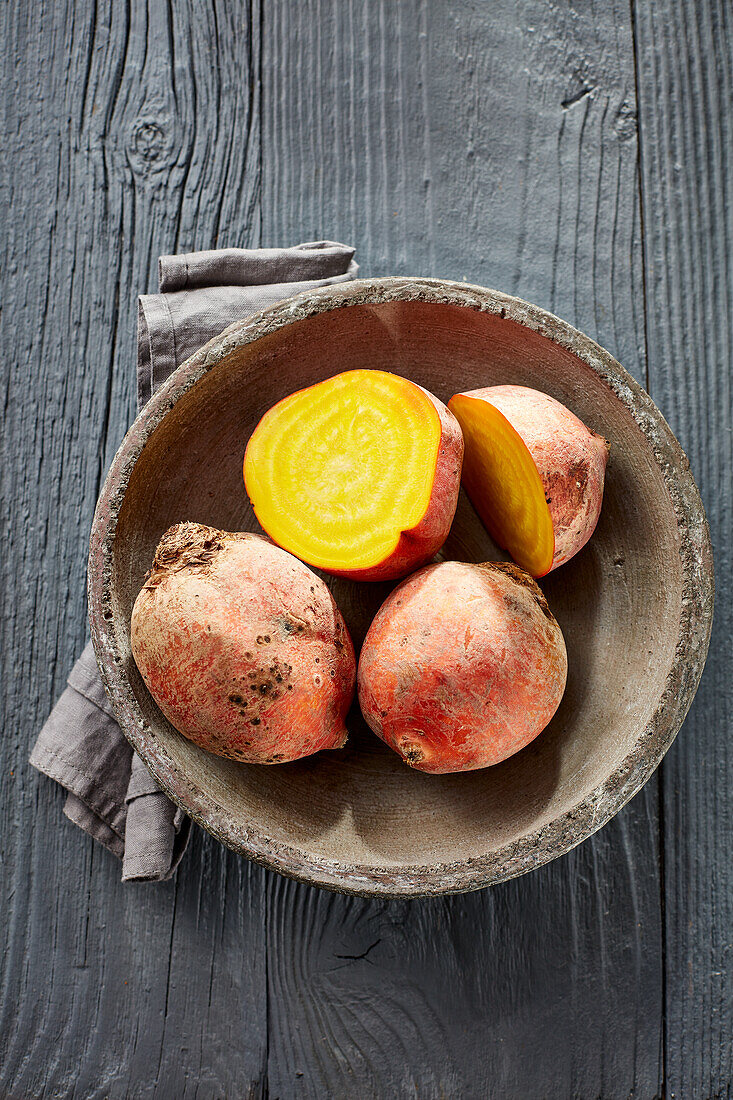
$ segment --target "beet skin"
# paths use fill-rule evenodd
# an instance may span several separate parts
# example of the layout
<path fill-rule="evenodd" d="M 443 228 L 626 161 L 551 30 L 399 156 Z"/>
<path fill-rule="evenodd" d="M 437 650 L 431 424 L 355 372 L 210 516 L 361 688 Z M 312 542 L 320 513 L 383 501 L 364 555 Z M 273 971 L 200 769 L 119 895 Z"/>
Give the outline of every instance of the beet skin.
<path fill-rule="evenodd" d="M 286 762 L 343 745 L 347 735 L 344 720 L 354 694 L 355 660 L 350 635 L 326 585 L 298 559 L 255 534 L 222 532 L 200 524 L 184 523 L 168 530 L 158 545 L 150 576 L 138 596 L 132 613 L 131 636 L 133 655 L 147 687 L 164 715 L 180 733 L 201 747 L 219 755 L 246 762 L 269 764 Z"/>
<path fill-rule="evenodd" d="M 359 661 L 358 690 L 361 708 L 369 727 L 415 769 L 433 773 L 465 771 L 496 764 L 522 749 L 545 728 L 559 705 L 566 684 L 567 658 L 563 636 L 536 582 L 514 564 L 444 562 L 424 568 L 400 584 L 380 608 L 366 636 Z"/>

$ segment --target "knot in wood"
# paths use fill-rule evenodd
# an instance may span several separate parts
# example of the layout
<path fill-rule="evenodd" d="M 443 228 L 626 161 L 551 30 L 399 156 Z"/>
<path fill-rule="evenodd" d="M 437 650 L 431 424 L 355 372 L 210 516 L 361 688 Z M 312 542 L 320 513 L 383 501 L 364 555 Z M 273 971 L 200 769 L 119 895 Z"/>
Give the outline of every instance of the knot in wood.
<path fill-rule="evenodd" d="M 617 137 L 621 141 L 627 141 L 635 137 L 637 130 L 637 114 L 635 109 L 631 107 L 627 101 L 624 101 L 618 110 L 614 122 L 614 131 Z"/>
<path fill-rule="evenodd" d="M 129 143 L 130 158 L 135 168 L 142 172 L 160 167 L 169 160 L 172 149 L 172 134 L 157 120 L 147 117 L 139 117 L 133 125 Z"/>

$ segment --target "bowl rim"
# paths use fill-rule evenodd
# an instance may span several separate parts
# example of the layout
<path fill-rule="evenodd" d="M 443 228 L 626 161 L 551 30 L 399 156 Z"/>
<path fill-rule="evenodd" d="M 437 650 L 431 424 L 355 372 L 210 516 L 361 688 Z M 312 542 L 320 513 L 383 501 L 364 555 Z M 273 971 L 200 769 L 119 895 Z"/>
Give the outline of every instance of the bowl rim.
<path fill-rule="evenodd" d="M 177 368 L 139 413 L 115 455 L 98 499 L 91 532 L 88 568 L 88 601 L 92 641 L 101 676 L 120 728 L 166 794 L 219 841 L 257 863 L 302 882 L 360 896 L 421 897 L 474 890 L 521 875 L 566 853 L 602 827 L 638 792 L 662 760 L 687 714 L 701 677 L 711 633 L 714 596 L 712 549 L 705 511 L 685 453 L 649 395 L 608 351 L 577 329 L 542 308 L 496 290 L 470 284 L 418 277 L 381 277 L 347 282 L 304 291 L 228 327 Z M 122 666 L 111 599 L 113 548 L 118 517 L 136 461 L 151 436 L 179 399 L 230 353 L 288 325 L 334 309 L 412 301 L 459 306 L 516 322 L 568 350 L 589 367 L 628 410 L 650 445 L 677 517 L 683 584 L 681 612 L 674 658 L 656 708 L 628 754 L 603 782 L 563 814 L 487 855 L 438 864 L 380 867 L 324 859 L 272 839 L 255 827 L 234 823 L 211 795 L 197 785 L 154 738 Z"/>

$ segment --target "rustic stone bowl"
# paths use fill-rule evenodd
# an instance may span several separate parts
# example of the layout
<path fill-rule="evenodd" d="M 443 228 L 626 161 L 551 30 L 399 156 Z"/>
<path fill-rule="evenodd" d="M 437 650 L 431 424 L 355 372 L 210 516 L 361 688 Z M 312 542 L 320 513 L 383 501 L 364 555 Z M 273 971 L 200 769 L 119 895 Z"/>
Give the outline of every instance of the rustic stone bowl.
<path fill-rule="evenodd" d="M 539 308 L 489 289 L 423 279 L 386 278 L 337 285 L 297 296 L 228 329 L 179 368 L 138 417 L 113 462 L 94 517 L 89 566 L 89 603 L 94 647 L 111 702 L 125 734 L 169 796 L 224 844 L 266 866 L 309 883 L 363 895 L 412 896 L 471 890 L 519 875 L 566 852 L 604 825 L 642 786 L 662 759 L 685 717 L 699 681 L 709 640 L 713 598 L 713 576 L 708 527 L 686 457 L 650 398 L 606 351 L 575 329 Z M 208 754 L 182 738 L 158 711 L 132 661 L 129 628 L 131 610 L 162 532 L 185 519 L 232 530 L 259 530 L 241 482 L 245 441 L 265 411 L 285 395 L 350 367 L 382 368 L 409 377 L 447 401 L 454 392 L 497 383 L 527 384 L 554 395 L 612 443 L 603 510 L 594 538 L 574 560 L 541 582 L 568 643 L 569 679 L 564 701 L 551 725 L 531 746 L 498 767 L 439 777 L 413 771 L 368 731 L 354 707 L 348 748 L 284 766 L 244 765 Z M 358 645 L 390 586 L 328 580 Z M 464 495 L 443 557 L 477 561 L 500 557 Z"/>

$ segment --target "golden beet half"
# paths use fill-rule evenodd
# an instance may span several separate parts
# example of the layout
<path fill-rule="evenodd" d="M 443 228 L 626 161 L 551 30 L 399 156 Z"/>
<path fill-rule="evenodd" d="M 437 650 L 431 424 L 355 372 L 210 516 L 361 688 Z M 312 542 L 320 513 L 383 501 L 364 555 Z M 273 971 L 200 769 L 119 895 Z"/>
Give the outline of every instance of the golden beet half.
<path fill-rule="evenodd" d="M 566 562 L 583 547 L 593 533 L 600 514 L 609 443 L 588 429 L 578 417 L 553 397 L 530 388 L 508 385 L 479 389 L 455 395 L 448 404 L 463 429 L 465 448 L 462 480 L 469 497 L 495 542 L 510 553 L 513 559 L 532 576 L 540 577 Z"/>
<path fill-rule="evenodd" d="M 496 764 L 524 748 L 546 727 L 561 701 L 566 684 L 567 660 L 564 638 L 536 582 L 514 564 L 446 562 L 425 567 L 402 582 L 380 608 L 368 632 L 358 662 L 358 695 L 363 716 L 373 731 L 415 769 L 434 774 L 472 770 Z"/>
<path fill-rule="evenodd" d="M 197 745 L 221 756 L 250 763 L 273 764 L 295 760 L 322 750 L 341 747 L 346 739 L 345 717 L 354 695 L 355 656 L 348 630 L 326 585 L 301 562 L 256 534 L 223 532 L 197 523 L 182 523 L 168 530 L 158 545 L 150 574 L 137 598 L 132 612 L 131 637 L 133 657 L 152 696 L 172 726 Z"/>
<path fill-rule="evenodd" d="M 263 417 L 247 444 L 244 462 L 244 483 L 262 529 L 279 545 L 313 567 L 359 580 L 380 580 L 400 577 L 429 560 L 445 541 L 456 510 L 464 442 L 456 419 L 439 400 L 408 380 L 380 370 L 350 370 L 284 398 Z"/>

